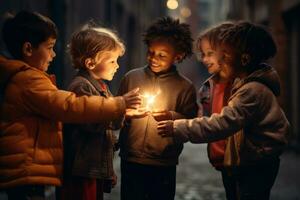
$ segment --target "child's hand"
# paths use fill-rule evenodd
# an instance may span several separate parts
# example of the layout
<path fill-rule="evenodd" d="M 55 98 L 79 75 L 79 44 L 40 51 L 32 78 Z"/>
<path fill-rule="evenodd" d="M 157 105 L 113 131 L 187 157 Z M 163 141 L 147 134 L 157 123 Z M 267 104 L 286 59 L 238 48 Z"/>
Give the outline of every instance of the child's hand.
<path fill-rule="evenodd" d="M 165 111 L 154 111 L 153 110 L 152 115 L 156 121 L 172 120 L 170 119 L 172 119 L 172 115 L 170 111 L 163 110 Z"/>
<path fill-rule="evenodd" d="M 163 137 L 172 137 L 174 132 L 173 127 L 174 121 L 170 120 L 166 120 L 168 121 L 164 121 L 158 122 L 157 130 L 158 128 L 158 134 L 162 136 Z"/>
<path fill-rule="evenodd" d="M 148 115 L 149 114 L 149 110 L 148 112 L 145 108 L 139 108 L 137 109 L 126 109 L 126 111 L 125 118 L 127 119 L 142 118 Z"/>
<path fill-rule="evenodd" d="M 117 182 L 117 175 L 114 173 L 112 177 L 112 187 L 114 188 L 116 186 Z"/>
<path fill-rule="evenodd" d="M 125 99 L 126 107 L 126 108 L 130 108 L 135 109 L 139 107 L 141 105 L 142 99 L 138 91 L 139 91 L 139 88 L 136 88 L 123 95 L 124 101 Z"/>

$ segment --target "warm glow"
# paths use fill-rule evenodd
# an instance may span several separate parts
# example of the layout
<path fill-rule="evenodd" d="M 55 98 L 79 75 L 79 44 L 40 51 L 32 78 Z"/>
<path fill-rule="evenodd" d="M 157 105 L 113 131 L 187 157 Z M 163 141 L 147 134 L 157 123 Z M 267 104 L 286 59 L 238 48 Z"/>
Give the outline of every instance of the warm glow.
<path fill-rule="evenodd" d="M 184 7 L 180 9 L 180 14 L 183 16 L 181 17 L 187 18 L 191 16 L 191 11 L 188 7 Z"/>
<path fill-rule="evenodd" d="M 145 100 L 144 106 L 145 104 L 145 109 L 148 111 L 152 111 L 153 109 L 153 104 L 155 103 L 155 99 L 160 93 L 160 91 L 157 91 L 156 94 L 145 93 L 145 94 L 141 96 L 144 97 L 144 102 Z"/>
<path fill-rule="evenodd" d="M 176 0 L 168 0 L 167 2 L 167 6 L 168 8 L 173 10 L 177 8 L 178 6 L 178 1 Z"/>

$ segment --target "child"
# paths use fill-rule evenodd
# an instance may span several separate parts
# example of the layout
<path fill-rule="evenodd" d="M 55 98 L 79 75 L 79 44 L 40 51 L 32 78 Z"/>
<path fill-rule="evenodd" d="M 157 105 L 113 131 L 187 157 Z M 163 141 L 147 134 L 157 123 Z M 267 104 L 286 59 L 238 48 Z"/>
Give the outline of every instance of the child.
<path fill-rule="evenodd" d="M 137 119 L 127 120 L 121 131 L 120 136 L 121 176 L 121 200 L 127 200 L 138 199 L 167 200 L 174 199 L 176 179 L 176 166 L 178 162 L 178 158 L 183 148 L 183 144 L 174 144 L 172 139 L 167 138 L 162 140 L 158 137 L 156 129 L 157 125 L 157 120 L 166 119 L 190 118 L 196 115 L 197 110 L 195 89 L 191 82 L 178 73 L 175 64 L 181 62 L 183 59 L 192 54 L 192 40 L 190 31 L 188 25 L 180 22 L 169 17 L 159 19 L 149 27 L 144 35 L 144 41 L 148 48 L 147 57 L 148 65 L 142 68 L 135 69 L 127 73 L 121 83 L 119 94 L 121 95 L 135 87 L 139 87 L 141 92 L 145 97 L 148 94 L 156 95 L 155 100 L 149 109 L 156 112 L 151 115 Z"/>
<path fill-rule="evenodd" d="M 136 91 L 126 94 L 122 97 L 108 98 L 97 96 L 87 96 L 77 97 L 74 93 L 57 89 L 53 80 L 46 72 L 50 63 L 55 56 L 54 47 L 57 36 L 57 30 L 55 24 L 48 18 L 37 13 L 22 11 L 13 17 L 8 19 L 3 26 L 2 33 L 5 44 L 15 60 L 0 57 L 0 85 L 6 85 L 3 94 L 4 98 L 1 107 L 0 130 L 0 190 L 5 191 L 9 199 L 45 199 L 49 192 L 54 190 L 54 186 L 61 186 L 62 166 L 62 130 L 61 121 L 77 123 L 93 123 L 106 122 L 120 118 L 124 115 L 126 107 L 134 107 L 141 99 Z"/>
<path fill-rule="evenodd" d="M 110 193 L 110 187 L 116 185 L 116 177 L 113 170 L 113 147 L 116 140 L 112 130 L 114 128 L 112 123 L 108 124 L 67 124 L 64 128 L 64 142 L 65 176 L 64 199 L 73 199 L 98 200 L 103 199 L 103 192 L 106 188 Z M 108 98 L 112 96 L 107 86 L 103 80 L 111 81 L 119 66 L 117 62 L 118 57 L 123 55 L 125 50 L 124 45 L 115 33 L 108 29 L 92 27 L 84 27 L 83 29 L 73 34 L 70 45 L 70 52 L 74 67 L 80 69 L 68 88 L 79 96 L 85 95 L 89 96 L 94 95 L 101 96 Z"/>
<path fill-rule="evenodd" d="M 232 80 L 226 80 L 223 76 L 219 62 L 220 57 L 216 48 L 219 44 L 219 34 L 226 29 L 232 27 L 234 24 L 230 22 L 226 22 L 219 25 L 206 30 L 200 35 L 198 39 L 196 44 L 196 48 L 200 51 L 202 63 L 207 67 L 209 73 L 212 74 L 203 84 L 199 91 L 198 96 L 198 106 L 199 108 L 198 113 L 198 117 L 207 116 L 211 116 L 212 113 L 220 113 L 222 107 L 227 105 L 227 100 L 230 95 L 230 91 L 231 85 Z M 234 194 L 230 194 L 231 188 L 236 186 L 232 184 L 231 176 L 225 176 L 227 174 L 223 164 L 224 160 L 224 154 L 226 146 L 226 139 L 225 139 L 214 142 L 208 143 L 207 147 L 209 160 L 213 167 L 222 173 L 222 177 L 223 183 L 226 193 L 227 199 L 233 199 Z"/>
<path fill-rule="evenodd" d="M 211 142 L 227 138 L 227 142 L 224 157 L 224 165 L 227 169 L 227 175 L 231 175 L 235 182 L 236 186 L 234 191 L 236 195 L 234 199 L 254 199 L 265 200 L 269 199 L 270 191 L 273 185 L 279 169 L 279 157 L 287 143 L 287 136 L 289 124 L 276 99 L 280 91 L 279 78 L 275 70 L 264 62 L 276 54 L 276 46 L 272 37 L 263 27 L 247 22 L 240 22 L 232 27 L 225 30 L 220 36 L 221 43 L 217 48 L 223 55 L 223 59 L 221 63 L 221 70 L 227 80 L 236 79 L 233 85 L 232 94 L 227 105 L 223 108 L 220 114 L 214 114 L 210 117 L 204 117 L 187 120 L 165 121 L 159 123 L 158 127 L 159 133 L 164 139 L 171 136 L 174 140 L 177 143 L 190 141 L 194 143 L 200 143 Z"/>

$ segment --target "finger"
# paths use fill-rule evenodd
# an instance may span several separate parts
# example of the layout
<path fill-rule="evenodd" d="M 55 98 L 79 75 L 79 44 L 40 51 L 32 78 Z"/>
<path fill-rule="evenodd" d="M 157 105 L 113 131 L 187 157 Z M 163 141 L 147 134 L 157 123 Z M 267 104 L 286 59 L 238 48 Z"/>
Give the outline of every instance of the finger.
<path fill-rule="evenodd" d="M 139 90 L 138 86 L 137 88 L 135 88 L 129 91 L 128 94 L 132 95 L 132 94 L 136 95 Z"/>
<path fill-rule="evenodd" d="M 167 121 L 160 121 L 159 123 L 158 121 L 158 126 L 165 126 L 167 123 Z"/>
<path fill-rule="evenodd" d="M 138 101 L 142 102 L 142 101 L 141 97 L 137 96 L 129 96 L 128 99 L 130 101 Z"/>

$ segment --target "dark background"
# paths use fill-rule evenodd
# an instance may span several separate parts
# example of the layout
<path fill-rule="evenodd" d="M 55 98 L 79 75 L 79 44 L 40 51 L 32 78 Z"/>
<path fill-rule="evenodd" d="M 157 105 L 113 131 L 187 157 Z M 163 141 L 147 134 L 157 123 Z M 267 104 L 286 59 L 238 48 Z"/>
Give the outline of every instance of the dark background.
<path fill-rule="evenodd" d="M 299 56 L 300 38 L 300 0 L 169 0 L 169 4 L 179 3 L 177 8 L 172 10 L 167 7 L 167 0 L 0 0 L 0 26 L 2 26 L 4 16 L 8 12 L 16 13 L 22 9 L 39 12 L 51 18 L 57 24 L 59 31 L 59 37 L 55 48 L 56 54 L 55 60 L 49 68 L 49 72 L 56 74 L 59 88 L 66 88 L 74 73 L 67 52 L 67 45 L 72 32 L 88 21 L 92 19 L 99 24 L 117 30 L 121 38 L 125 41 L 126 47 L 126 54 L 119 60 L 120 68 L 110 85 L 113 92 L 117 90 L 121 77 L 129 70 L 138 67 L 144 66 L 146 62 L 145 56 L 146 48 L 142 42 L 141 35 L 148 25 L 158 17 L 169 15 L 190 24 L 194 40 L 200 31 L 208 27 L 227 20 L 234 19 L 243 19 L 266 25 L 271 31 L 278 45 L 278 54 L 272 61 L 272 63 L 279 73 L 282 83 L 282 92 L 279 100 L 291 123 L 291 132 L 293 136 L 289 149 L 297 154 L 300 152 L 299 119 L 300 108 L 299 107 L 299 87 L 300 83 L 299 74 L 300 60 Z M 194 57 L 185 61 L 178 66 L 180 72 L 190 78 L 198 90 L 203 81 L 208 75 L 204 67 Z M 7 54 L 3 42 L 0 41 L 1 54 Z"/>

